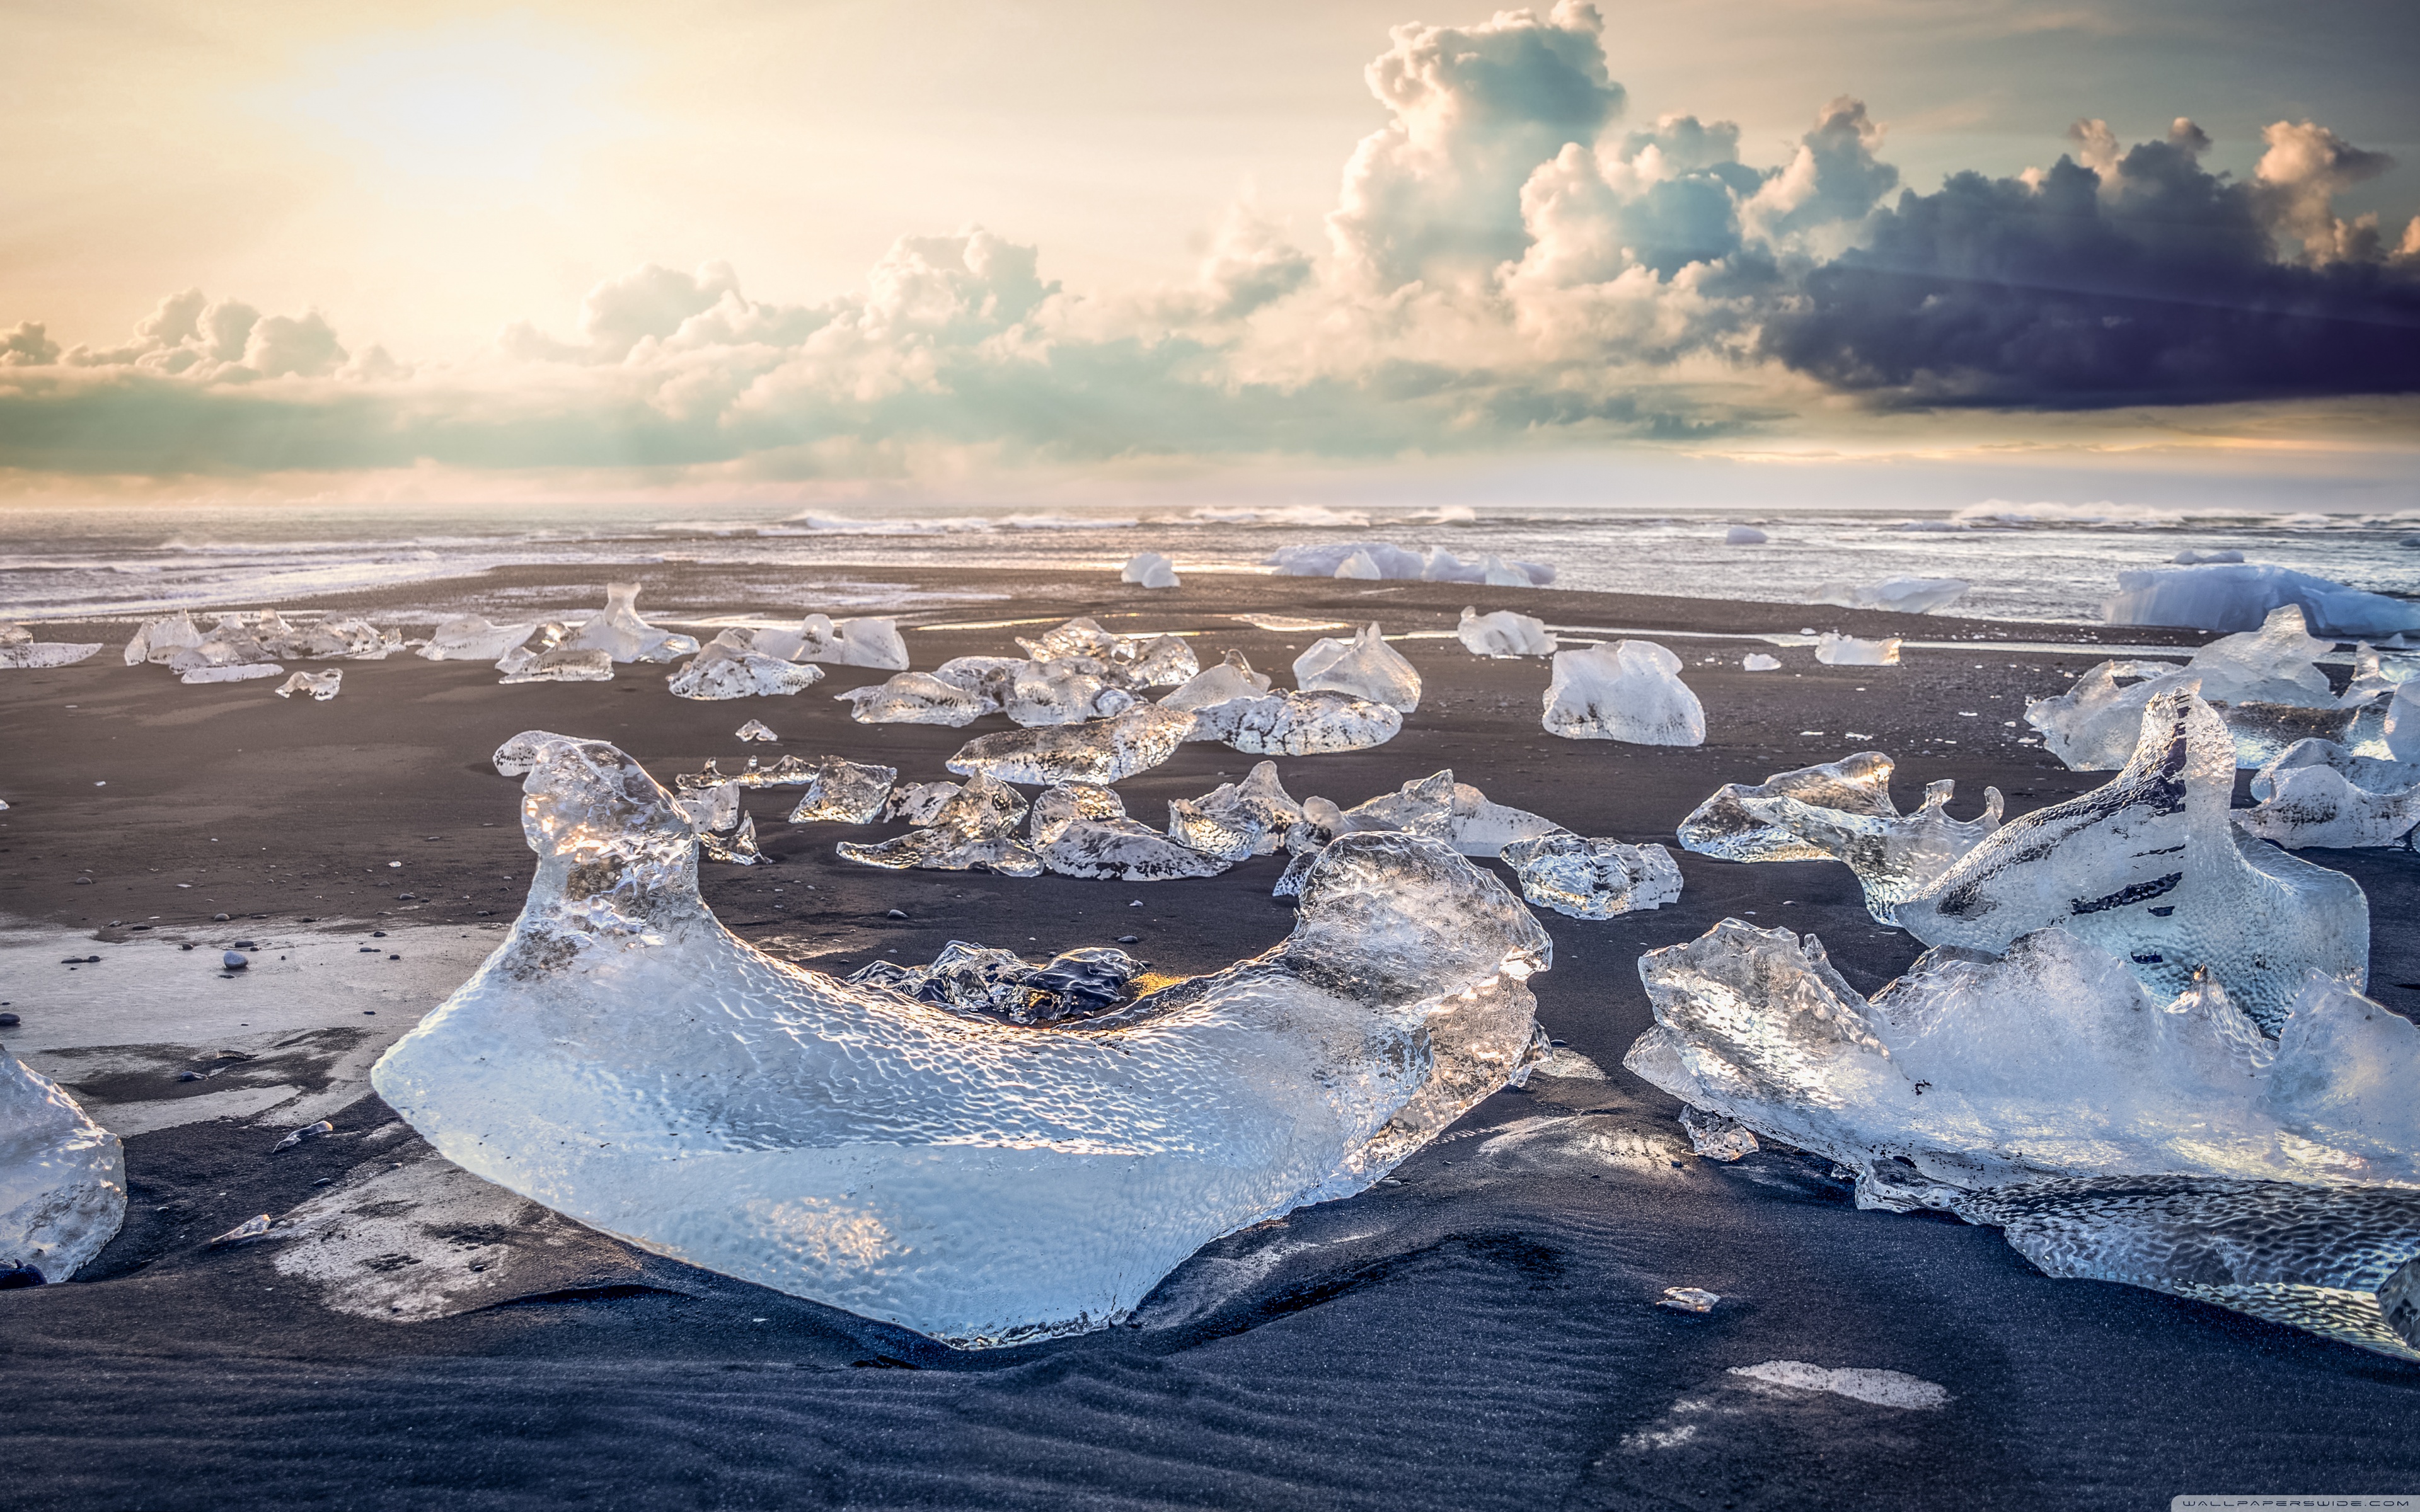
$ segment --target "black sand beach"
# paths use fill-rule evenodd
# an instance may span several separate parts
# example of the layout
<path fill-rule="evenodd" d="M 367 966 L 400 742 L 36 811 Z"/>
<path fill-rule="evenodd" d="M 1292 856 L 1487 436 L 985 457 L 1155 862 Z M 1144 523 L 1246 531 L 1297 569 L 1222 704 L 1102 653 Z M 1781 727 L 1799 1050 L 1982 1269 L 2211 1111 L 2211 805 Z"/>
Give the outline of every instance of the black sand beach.
<path fill-rule="evenodd" d="M 1825 1162 L 1772 1149 L 1725 1166 L 1691 1155 L 1669 1099 L 1618 1068 L 1650 1014 L 1633 964 L 1731 915 L 1819 934 L 1851 984 L 1870 992 L 1915 959 L 1916 942 L 1869 920 L 1849 871 L 1828 863 L 1745 866 L 1683 854 L 1679 903 L 1599 923 L 1543 915 L 1557 954 L 1535 987 L 1541 1022 L 1611 1079 L 1543 1078 L 1495 1097 L 1373 1191 L 1218 1241 L 1170 1278 L 1127 1328 L 978 1354 L 636 1252 L 525 1209 L 521 1231 L 470 1221 L 362 1257 L 352 1273 L 297 1278 L 271 1247 L 207 1244 L 253 1213 L 280 1214 L 367 1170 L 427 1171 L 426 1150 L 362 1083 L 368 1055 L 436 1002 L 219 1044 L 85 1039 L 43 1017 L 67 964 L 13 969 L 0 998 L 64 1052 L 25 1057 L 69 1083 L 96 1118 L 250 1085 L 329 1102 L 338 1134 L 270 1156 L 300 1103 L 159 1127 L 126 1140 L 131 1205 L 120 1237 L 73 1283 L 0 1292 L 0 1507 L 597 1507 L 2153 1508 L 2179 1492 L 2399 1492 L 2420 1488 L 2420 1370 L 2276 1325 L 2121 1286 L 2046 1279 L 1986 1227 L 1859 1211 Z M 500 687 L 485 663 L 352 662 L 333 703 L 277 700 L 265 683 L 191 687 L 116 657 L 131 625 L 45 631 L 109 644 L 86 664 L 0 677 L 0 920 L 85 941 L 78 989 L 127 953 L 191 942 L 192 994 L 240 992 L 209 965 L 234 941 L 336 934 L 470 940 L 511 918 L 529 877 L 512 783 L 488 759 L 507 735 L 534 728 L 613 740 L 665 781 L 715 757 L 840 754 L 932 781 L 970 729 L 854 725 L 830 695 L 883 675 L 842 667 L 800 697 L 690 703 L 643 665 L 608 683 Z M 1901 808 L 1946 776 L 1965 816 L 1994 783 L 2016 814 L 2101 785 L 2021 741 L 2024 700 L 2060 689 L 2110 641 L 2190 645 L 2197 636 L 1543 591 L 1233 577 L 1153 594 L 1070 575 L 888 572 L 918 669 L 1090 612 L 1113 629 L 1194 630 L 1205 664 L 1232 645 L 1277 676 L 1320 629 L 1263 629 L 1236 615 L 1446 632 L 1465 603 L 1663 640 L 1708 707 L 1709 741 L 1686 749 L 1556 740 L 1537 723 L 1545 663 L 1476 659 L 1450 638 L 1396 642 L 1427 682 L 1422 706 L 1385 747 L 1278 763 L 1288 790 L 1353 804 L 1439 768 L 1584 834 L 1658 841 L 1715 786 L 1875 748 L 1897 758 Z M 929 959 L 953 938 L 1044 953 L 1134 933 L 1156 971 L 1211 971 L 1276 944 L 1292 924 L 1270 857 L 1205 880 L 1149 885 L 862 869 L 838 860 L 832 842 L 895 831 L 781 822 L 796 795 L 751 795 L 768 866 L 705 866 L 706 899 L 745 938 L 820 969 Z M 2415 870 L 2406 852 L 2304 852 L 2357 878 L 2371 898 L 2373 996 L 2420 1016 Z M 358 609 L 593 608 L 602 581 L 520 570 L 302 606 Z M 636 571 L 649 618 L 799 613 L 815 584 L 741 580 L 674 565 Z M 1730 1369 L 1774 1360 L 1900 1371 L 1947 1388 L 1947 1408 L 1917 1412 L 1762 1386 Z M 1907 650 L 1900 667 L 1822 667 L 1794 648 L 1778 672 L 1743 672 L 1744 635 L 1809 627 L 1957 644 Z M 344 1297 L 429 1272 L 489 1252 L 497 1279 L 471 1310 L 395 1322 Z M 1119 787 L 1138 816 L 1245 773 L 1252 759 L 1203 743 Z M 1723 1295 L 1704 1317 L 1654 1305 L 1675 1285 Z M 220 1047 L 255 1057 L 199 1083 L 176 1077 Z M 731 733 L 752 717 L 783 740 L 748 748 Z"/>

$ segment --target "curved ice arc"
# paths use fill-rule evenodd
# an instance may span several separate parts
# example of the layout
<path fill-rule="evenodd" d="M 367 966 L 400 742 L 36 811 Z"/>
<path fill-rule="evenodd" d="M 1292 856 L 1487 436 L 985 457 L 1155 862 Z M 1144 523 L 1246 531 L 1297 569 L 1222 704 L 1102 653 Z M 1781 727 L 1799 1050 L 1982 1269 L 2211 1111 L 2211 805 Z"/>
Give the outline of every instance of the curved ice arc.
<path fill-rule="evenodd" d="M 0 1049 L 0 1273 L 30 1271 L 46 1282 L 65 1282 L 100 1252 L 120 1228 L 126 1206 L 123 1150 L 119 1137 L 97 1125 L 63 1088 Z"/>
<path fill-rule="evenodd" d="M 774 961 L 725 931 L 698 901 L 694 827 L 646 773 L 609 744 L 542 742 L 525 784 L 523 827 L 540 860 L 528 903 L 508 939 L 465 985 L 387 1053 L 372 1073 L 375 1088 L 446 1157 L 487 1179 L 646 1248 L 971 1347 L 1098 1328 L 1122 1317 L 1200 1243 L 1294 1208 L 1359 1192 L 1509 1078 L 1529 1054 L 1535 1024 L 1526 979 L 1551 960 L 1545 933 L 1502 886 L 1439 845 L 1395 834 L 1342 837 L 1311 872 L 1293 935 L 1265 954 L 1068 1029 L 992 1025 Z"/>

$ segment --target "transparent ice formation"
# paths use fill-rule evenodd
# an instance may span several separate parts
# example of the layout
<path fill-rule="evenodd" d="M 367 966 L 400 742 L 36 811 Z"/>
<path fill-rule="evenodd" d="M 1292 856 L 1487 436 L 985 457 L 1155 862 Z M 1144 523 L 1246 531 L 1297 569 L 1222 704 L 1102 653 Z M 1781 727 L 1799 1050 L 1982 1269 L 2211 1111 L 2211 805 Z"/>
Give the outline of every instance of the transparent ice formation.
<path fill-rule="evenodd" d="M 276 662 L 225 665 L 203 665 L 181 670 L 178 678 L 179 684 L 199 685 L 240 682 L 277 676 L 285 671 L 285 668 Z"/>
<path fill-rule="evenodd" d="M 1220 741 L 1237 750 L 1254 755 L 1296 756 L 1368 748 L 1387 742 L 1402 730 L 1403 715 L 1391 705 L 1336 691 L 1296 692 L 1231 700 L 1194 711 L 1192 728 L 1186 739 Z"/>
<path fill-rule="evenodd" d="M 1068 782 L 1048 787 L 1034 798 L 1027 819 L 1029 838 L 1037 846 L 1050 844 L 1075 822 L 1126 818 L 1123 800 L 1110 787 L 1090 782 Z"/>
<path fill-rule="evenodd" d="M 1227 870 L 1231 860 L 1192 847 L 1128 817 L 1118 795 L 1108 787 L 1093 784 L 1070 784 L 1048 789 L 1034 803 L 1032 832 L 1034 845 L 1046 868 L 1056 873 L 1085 878 L 1119 880 L 1138 883 L 1215 875 Z"/>
<path fill-rule="evenodd" d="M 1766 671 L 1778 670 L 1782 665 L 1778 658 L 1767 653 L 1751 653 L 1743 657 L 1742 668 L 1748 671 Z"/>
<path fill-rule="evenodd" d="M 2385 715 L 2382 729 L 2382 742 L 2395 761 L 2405 763 L 2420 763 L 2420 684 L 2407 683 L 2397 688 Z"/>
<path fill-rule="evenodd" d="M 1304 809 L 1283 788 L 1273 762 L 1255 763 L 1242 782 L 1222 784 L 1196 799 L 1170 802 L 1170 836 L 1193 848 L 1232 860 L 1272 854 L 1283 844 L 1287 830 L 1303 820 Z"/>
<path fill-rule="evenodd" d="M 1156 701 L 1165 708 L 1194 711 L 1234 699 L 1259 697 L 1267 693 L 1272 680 L 1265 674 L 1254 672 L 1241 651 L 1228 650 L 1222 661 L 1202 671 Z"/>
<path fill-rule="evenodd" d="M 2200 693 L 2205 699 L 2228 702 L 2254 702 L 2318 707 L 2331 705 L 2336 701 L 2328 675 L 2314 663 L 2333 651 L 2333 642 L 2308 635 L 2303 609 L 2288 604 L 2269 612 L 2257 629 L 2221 637 L 2195 651 L 2184 670 L 2200 677 Z"/>
<path fill-rule="evenodd" d="M 1862 752 L 1844 760 L 1776 775 L 1760 785 L 1726 784 L 1683 820 L 1676 832 L 1683 849 L 1742 862 L 1832 858 L 1851 866 L 1861 885 L 1869 911 L 1880 923 L 1897 924 L 1896 905 L 1928 890 L 1937 878 L 2000 827 L 2004 800 L 1997 787 L 1987 787 L 1983 812 L 1973 820 L 1953 820 L 1945 810 L 1956 785 L 1948 779 L 1928 784 L 1919 810 L 1901 815 L 1889 795 L 1893 761 L 1880 752 Z"/>
<path fill-rule="evenodd" d="M 2104 619 L 2110 624 L 2176 625 L 2213 631 L 2251 631 L 2280 607 L 2295 607 L 2320 634 L 2377 638 L 2420 628 L 2420 606 L 2272 564 L 2244 563 L 2153 567 L 2118 573 L 2119 592 L 2103 605 Z"/>
<path fill-rule="evenodd" d="M 735 738 L 744 742 L 778 743 L 780 737 L 772 729 L 757 719 L 751 718 L 735 732 Z"/>
<path fill-rule="evenodd" d="M 893 618 L 847 618 L 836 620 L 822 614 L 808 614 L 796 631 L 766 629 L 756 631 L 752 638 L 753 648 L 761 654 L 798 662 L 857 666 L 890 671 L 906 671 L 909 665 L 909 656 Z"/>
<path fill-rule="evenodd" d="M 932 824 L 949 801 L 963 791 L 962 785 L 953 781 L 898 784 L 892 792 L 883 816 L 921 826 Z"/>
<path fill-rule="evenodd" d="M 694 658 L 668 677 L 669 689 L 675 696 L 698 701 L 717 701 L 747 697 L 796 695 L 823 679 L 822 668 L 781 659 L 753 649 L 746 630 L 725 630 L 709 642 Z"/>
<path fill-rule="evenodd" d="M 124 649 L 124 661 L 130 666 L 164 663 L 180 651 L 192 650 L 200 644 L 202 634 L 185 610 L 174 614 L 147 621 L 140 625 Z"/>
<path fill-rule="evenodd" d="M 1318 827 L 1336 833 L 1394 829 L 1442 841 L 1466 856 L 1495 857 L 1512 842 L 1563 833 L 1562 826 L 1528 811 L 1491 802 L 1478 787 L 1456 781 L 1451 769 L 1442 769 L 1424 778 L 1404 782 L 1396 792 L 1374 797 L 1340 813 L 1319 816 Z M 1305 818 L 1311 818 L 1311 805 L 1306 805 Z"/>
<path fill-rule="evenodd" d="M 295 671 L 273 691 L 281 698 L 290 698 L 297 693 L 306 693 L 314 702 L 325 702 L 334 699 L 341 690 L 343 672 L 341 669 L 331 669 L 321 672 Z"/>
<path fill-rule="evenodd" d="M 422 658 L 436 660 L 476 660 L 493 663 L 530 639 L 538 626 L 535 623 L 495 624 L 473 612 L 442 622 L 416 653 Z"/>
<path fill-rule="evenodd" d="M 1151 589 L 1177 588 L 1181 582 L 1171 559 L 1163 554 L 1145 551 L 1136 553 L 1125 564 L 1121 573 L 1121 581 Z"/>
<path fill-rule="evenodd" d="M 97 1255 L 120 1227 L 126 1206 L 124 1161 L 120 1138 L 97 1125 L 64 1089 L 0 1048 L 0 1273 L 32 1271 L 44 1282 L 64 1282 Z"/>
<path fill-rule="evenodd" d="M 867 724 L 919 723 L 958 728 L 998 709 L 997 703 L 980 693 L 925 673 L 900 672 L 882 684 L 860 687 L 835 696 L 837 700 L 850 704 L 850 717 L 858 722 Z"/>
<path fill-rule="evenodd" d="M 2232 741 L 2212 709 L 2189 692 L 2171 692 L 2151 701 L 2134 757 L 2114 780 L 2096 790 L 2010 821 L 1963 856 L 1921 895 L 1898 903 L 1897 920 L 1926 944 L 1996 952 L 2029 932 L 2056 925 L 2120 955 L 2142 979 L 2166 996 L 2183 993 L 2203 969 L 2254 1019 L 2273 1031 L 2313 971 L 2357 986 L 2366 983 L 2369 936 L 2367 900 L 2350 877 L 2306 863 L 2241 831 L 2229 818 L 2235 766 Z"/>
<path fill-rule="evenodd" d="M 1601 919 L 1637 910 L 1654 909 L 1679 899 L 1683 879 L 1668 851 L 1659 843 L 1635 845 L 1564 832 L 1505 843 L 1500 856 L 1513 869 L 1528 901 L 1571 918 Z"/>
<path fill-rule="evenodd" d="M 904 817 L 918 827 L 909 834 L 877 843 L 839 842 L 835 853 L 852 862 L 897 870 L 984 870 L 1019 877 L 1039 875 L 1044 869 L 1034 851 L 1013 837 L 1029 811 L 1027 802 L 1002 780 L 979 774 L 966 784 L 920 785 L 923 802 L 902 808 L 894 803 L 893 817 Z"/>
<path fill-rule="evenodd" d="M 2410 845 L 2413 829 L 2420 825 L 2420 764 L 2366 759 L 2333 742 L 2312 739 L 2294 744 L 2257 772 L 2250 785 L 2256 807 L 2232 811 L 2233 822 L 2252 835 L 2290 850 L 2310 846 L 2343 848 Z"/>
<path fill-rule="evenodd" d="M 1931 613 L 1952 605 L 1972 587 L 1967 580 L 1952 578 L 1895 577 L 1878 583 L 1862 585 L 1847 582 L 1826 582 L 1818 588 L 1807 602 L 1850 608 L 1913 613 Z"/>
<path fill-rule="evenodd" d="M 1119 1007 L 1127 997 L 1128 985 L 1144 964 L 1115 948 L 1091 947 L 1068 950 L 1037 967 L 1010 951 L 953 940 L 930 965 L 911 966 L 878 960 L 845 978 L 847 983 L 879 987 L 948 1011 L 1016 1026 L 1063 1024 L 1094 1017 Z"/>
<path fill-rule="evenodd" d="M 1043 786 L 1070 781 L 1111 783 L 1168 761 L 1193 728 L 1193 715 L 1144 703 L 1114 717 L 1078 724 L 997 732 L 966 743 L 945 765 L 958 774 L 987 773 L 1008 782 Z"/>
<path fill-rule="evenodd" d="M 1678 1119 L 1691 1142 L 1693 1152 L 1703 1158 L 1729 1163 L 1757 1152 L 1761 1148 L 1753 1132 L 1736 1120 L 1723 1114 L 1699 1109 L 1684 1103 Z"/>
<path fill-rule="evenodd" d="M 1547 733 L 1573 739 L 1607 739 L 1645 745 L 1699 746 L 1707 737 L 1703 704 L 1680 678 L 1681 659 L 1666 648 L 1652 641 L 1622 640 L 1610 646 L 1557 651 L 1544 702 L 1543 724 Z"/>
<path fill-rule="evenodd" d="M 1360 576 L 1338 570 L 1357 557 L 1363 559 L 1374 579 L 1486 583 L 1492 569 L 1508 586 L 1543 586 L 1553 583 L 1558 574 L 1551 564 L 1490 557 L 1481 562 L 1465 562 L 1449 549 L 1433 546 L 1419 552 L 1378 542 L 1350 542 L 1282 547 L 1264 560 L 1282 576 L 1334 578 Z"/>
<path fill-rule="evenodd" d="M 756 830 L 752 815 L 741 814 L 737 826 L 724 831 L 702 829 L 699 834 L 701 856 L 706 859 L 743 865 L 754 865 L 763 859 L 757 841 Z"/>
<path fill-rule="evenodd" d="M 1388 705 L 1406 715 L 1417 710 L 1421 692 L 1420 676 L 1408 661 L 1386 644 L 1379 624 L 1372 623 L 1349 640 L 1325 637 L 1315 641 L 1294 661 L 1296 685 L 1305 692 L 1334 691 Z"/>
<path fill-rule="evenodd" d="M 22 627 L 0 622 L 0 631 L 15 631 L 16 639 L 0 636 L 0 668 L 22 669 L 39 669 L 62 667 L 81 662 L 97 654 L 101 648 L 101 642 L 46 642 L 34 640 Z"/>
<path fill-rule="evenodd" d="M 989 671 L 982 678 L 981 690 L 1016 725 L 1031 727 L 1069 724 L 1123 714 L 1141 701 L 1120 684 L 1123 680 L 1106 664 L 1092 658 L 1063 658 L 1050 661 L 1016 660 Z"/>
<path fill-rule="evenodd" d="M 853 763 L 828 755 L 819 764 L 806 793 L 788 817 L 789 823 L 820 822 L 868 824 L 881 817 L 889 802 L 898 772 L 894 767 Z"/>
<path fill-rule="evenodd" d="M 525 648 L 517 648 L 495 665 L 504 674 L 498 683 L 507 685 L 539 682 L 585 682 L 613 680 L 614 661 L 608 651 L 600 648 L 582 648 L 566 643 L 534 655 Z"/>
<path fill-rule="evenodd" d="M 1332 576 L 1338 579 L 1376 580 L 1387 576 L 1367 550 L 1357 550 L 1338 564 Z"/>
<path fill-rule="evenodd" d="M 1462 611 L 1456 634 L 1463 646 L 1474 655 L 1492 657 L 1551 656 L 1557 649 L 1557 639 L 1546 631 L 1544 621 L 1503 609 L 1481 616 L 1468 605 Z"/>
<path fill-rule="evenodd" d="M 1071 658 L 1088 658 L 1103 665 L 1082 669 L 1126 688 L 1181 686 L 1200 671 L 1196 656 L 1184 637 L 1162 635 L 1122 636 L 1106 630 L 1089 616 L 1073 619 L 1037 639 L 1016 638 L 1017 643 L 1034 661 L 1048 662 Z"/>
<path fill-rule="evenodd" d="M 2239 765 L 2257 768 L 2304 738 L 2347 743 L 2370 701 L 2384 687 L 2359 686 L 2340 700 L 2315 658 L 2331 651 L 2331 642 L 2307 636 L 2301 609 L 2289 604 L 2272 612 L 2259 629 L 2224 637 L 2199 649 L 2184 667 L 2158 661 L 2105 661 L 2085 671 L 2066 693 L 2028 703 L 2025 719 L 2043 734 L 2044 748 L 2074 770 L 2118 768 L 2131 756 L 2146 706 L 2155 698 L 2176 691 L 2196 691 L 2215 706 L 2234 737 Z"/>
<path fill-rule="evenodd" d="M 1950 1205 L 1968 1221 L 2000 1227 L 2009 1243 L 2053 1277 L 2113 1281 L 2203 1301 L 2408 1361 L 2420 1361 L 2420 1193 L 2402 1188 L 2149 1175 L 2045 1180 L 1965 1194 Z"/>
<path fill-rule="evenodd" d="M 1119 665 L 1130 687 L 1137 688 L 1177 687 L 1186 684 L 1201 671 L 1196 655 L 1188 641 L 1178 636 L 1161 636 L 1143 640 L 1130 659 Z"/>
<path fill-rule="evenodd" d="M 695 828 L 643 770 L 610 745 L 566 740 L 544 745 L 525 782 L 524 830 L 541 859 L 526 907 L 495 956 L 381 1059 L 373 1086 L 442 1154 L 478 1175 L 641 1247 L 970 1347 L 999 1345 L 1113 1324 L 1200 1244 L 1296 1208 L 1358 1193 L 1505 1082 L 1529 1053 L 1535 1027 L 1527 979 L 1552 958 L 1547 936 L 1503 886 L 1441 846 L 1401 835 L 1345 836 L 1326 849 L 1304 886 L 1294 934 L 1267 953 L 1064 1028 L 989 1022 L 773 960 L 721 928 L 695 891 Z"/>
<path fill-rule="evenodd" d="M 2231 734 L 2238 766 L 2256 768 L 2268 764 L 2294 745 L 2311 740 L 2340 744 L 2351 741 L 2363 709 L 2357 704 L 2335 708 L 2317 708 L 2288 704 L 2247 702 L 2213 706 Z"/>
<path fill-rule="evenodd" d="M 564 643 L 566 650 L 602 650 L 613 662 L 667 662 L 701 650 L 695 638 L 660 629 L 641 620 L 634 607 L 640 585 L 627 582 L 608 582 L 606 608 L 582 624 Z"/>
<path fill-rule="evenodd" d="M 761 764 L 757 757 L 750 756 L 742 771 L 727 774 L 721 771 L 718 759 L 709 759 L 701 772 L 680 775 L 675 779 L 679 790 L 685 792 L 728 783 L 738 789 L 752 789 L 784 787 L 810 787 L 816 782 L 824 768 L 795 755 L 786 755 L 768 766 Z"/>
<path fill-rule="evenodd" d="M 1760 545 L 1768 544 L 1770 537 L 1766 532 L 1745 525 L 1732 525 L 1726 530 L 1725 544 L 1732 546 Z"/>
<path fill-rule="evenodd" d="M 1900 664 L 1901 641 L 1895 638 L 1873 640 L 1826 632 L 1819 637 L 1815 654 L 1818 661 L 1824 665 L 1893 666 Z"/>

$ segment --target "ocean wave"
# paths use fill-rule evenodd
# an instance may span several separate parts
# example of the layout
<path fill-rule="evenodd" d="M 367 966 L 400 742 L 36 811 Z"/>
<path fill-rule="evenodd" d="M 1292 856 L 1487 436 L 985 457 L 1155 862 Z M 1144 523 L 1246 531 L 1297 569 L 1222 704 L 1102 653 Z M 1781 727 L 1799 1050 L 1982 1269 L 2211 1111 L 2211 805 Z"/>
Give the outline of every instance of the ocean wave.
<path fill-rule="evenodd" d="M 1321 505 L 1295 504 L 1268 506 L 1200 506 L 1168 518 L 1167 523 L 1188 523 L 1280 527 L 1331 527 L 1368 528 L 1372 518 L 1366 512 L 1336 509 Z"/>

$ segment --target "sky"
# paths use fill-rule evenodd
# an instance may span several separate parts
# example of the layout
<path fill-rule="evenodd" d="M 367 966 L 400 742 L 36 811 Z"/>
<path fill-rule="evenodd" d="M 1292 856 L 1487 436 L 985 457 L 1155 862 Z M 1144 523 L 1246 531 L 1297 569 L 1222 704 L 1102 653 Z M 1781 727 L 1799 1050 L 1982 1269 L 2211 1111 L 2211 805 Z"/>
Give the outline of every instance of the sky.
<path fill-rule="evenodd" d="M 1193 497 L 1722 498 L 1838 502 L 1918 477 L 1952 506 L 1993 496 L 2266 493 L 2306 506 L 2420 506 L 2420 107 L 2408 79 L 2420 24 L 2404 4 L 2018 4 L 2009 0 L 1721 0 L 1488 10 L 1392 1 L 1187 7 L 1090 4 L 299 5 L 24 0 L 8 6 L 13 152 L 0 177 L 0 498 L 1043 500 L 1177 490 Z"/>

